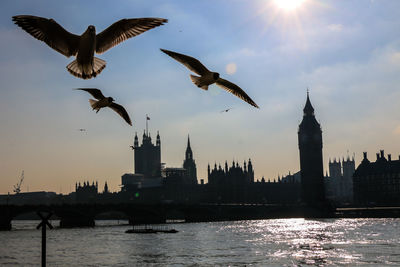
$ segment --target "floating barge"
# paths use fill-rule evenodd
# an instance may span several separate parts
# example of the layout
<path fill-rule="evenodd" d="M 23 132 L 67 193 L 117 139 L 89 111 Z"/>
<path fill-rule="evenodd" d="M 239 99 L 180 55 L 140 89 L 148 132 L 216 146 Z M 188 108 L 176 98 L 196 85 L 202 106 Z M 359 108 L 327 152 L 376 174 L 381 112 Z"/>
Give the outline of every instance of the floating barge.
<path fill-rule="evenodd" d="M 146 225 L 144 225 L 139 226 L 133 226 L 133 229 L 129 229 L 124 232 L 127 233 L 138 233 L 142 234 L 161 233 L 177 233 L 178 231 L 174 229 L 168 229 L 167 227 L 163 226 L 155 226 L 149 227 Z"/>

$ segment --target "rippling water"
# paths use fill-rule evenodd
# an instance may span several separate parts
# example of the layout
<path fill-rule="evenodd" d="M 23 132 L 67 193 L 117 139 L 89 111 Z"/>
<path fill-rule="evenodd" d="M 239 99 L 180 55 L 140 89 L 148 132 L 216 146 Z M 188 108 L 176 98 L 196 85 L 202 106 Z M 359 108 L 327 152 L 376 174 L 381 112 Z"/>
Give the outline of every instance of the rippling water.
<path fill-rule="evenodd" d="M 47 266 L 54 266 L 172 266 L 288 266 L 327 266 L 331 265 L 354 266 L 374 266 L 389 265 L 400 266 L 400 219 L 342 219 L 332 220 L 278 219 L 276 220 L 264 220 L 204 223 L 171 224 L 170 227 L 180 231 L 175 234 L 126 234 L 125 230 L 132 228 L 121 221 L 96 221 L 96 228 L 56 229 L 47 231 Z M 39 266 L 41 261 L 41 231 L 34 229 L 39 221 L 13 221 L 13 231 L 0 232 L 0 265 L 21 266 Z M 52 221 L 52 225 L 58 225 L 58 221 Z"/>

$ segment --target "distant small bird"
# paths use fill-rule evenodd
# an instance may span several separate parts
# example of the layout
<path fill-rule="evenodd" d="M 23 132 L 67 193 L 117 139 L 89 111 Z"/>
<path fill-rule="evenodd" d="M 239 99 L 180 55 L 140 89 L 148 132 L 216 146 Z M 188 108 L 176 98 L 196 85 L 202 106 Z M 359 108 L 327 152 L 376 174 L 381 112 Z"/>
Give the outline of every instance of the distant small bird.
<path fill-rule="evenodd" d="M 221 113 L 226 112 L 227 112 L 233 108 L 227 108 L 229 109 L 222 110 Z"/>
<path fill-rule="evenodd" d="M 78 129 L 78 131 L 83 132 L 87 130 L 85 129 L 82 128 Z"/>
<path fill-rule="evenodd" d="M 119 114 L 128 124 L 132 126 L 132 123 L 130 118 L 124 107 L 120 105 L 113 102 L 115 100 L 111 97 L 105 97 L 99 89 L 93 88 L 77 88 L 74 90 L 81 90 L 85 91 L 89 93 L 95 98 L 99 101 L 97 101 L 89 98 L 89 102 L 93 110 L 96 110 L 96 113 L 98 113 L 100 109 L 105 107 L 109 107 Z"/>
<path fill-rule="evenodd" d="M 164 49 L 160 49 L 161 51 L 170 56 L 187 67 L 189 70 L 201 76 L 190 75 L 192 82 L 198 87 L 204 90 L 208 90 L 208 86 L 214 83 L 229 92 L 240 98 L 255 107 L 259 108 L 255 102 L 238 86 L 226 80 L 219 77 L 219 73 L 210 71 L 198 60 L 192 57 Z"/>
<path fill-rule="evenodd" d="M 68 71 L 73 75 L 80 78 L 87 79 L 94 77 L 98 74 L 107 66 L 104 60 L 94 57 L 94 53 L 101 54 L 125 40 L 138 35 L 146 31 L 161 25 L 168 20 L 161 18 L 145 18 L 123 19 L 116 22 L 100 33 L 96 35 L 96 31 L 93 25 L 88 26 L 87 30 L 81 35 L 72 34 L 67 31 L 54 20 L 30 15 L 18 15 L 12 17 L 12 21 L 19 26 L 35 38 L 46 43 L 49 46 L 67 57 L 76 56 L 76 60 L 67 65 Z"/>

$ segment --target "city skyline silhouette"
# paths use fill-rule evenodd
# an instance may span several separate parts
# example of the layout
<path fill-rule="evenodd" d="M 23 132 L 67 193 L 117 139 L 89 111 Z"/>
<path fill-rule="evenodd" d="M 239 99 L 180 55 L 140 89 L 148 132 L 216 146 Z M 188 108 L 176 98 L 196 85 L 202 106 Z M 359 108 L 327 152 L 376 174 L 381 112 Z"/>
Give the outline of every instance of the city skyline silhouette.
<path fill-rule="evenodd" d="M 375 1 L 343 3 L 329 1 L 323 6 L 311 0 L 294 10 L 283 10 L 270 1 L 238 2 L 230 3 L 226 12 L 226 2 L 216 1 L 209 12 L 202 12 L 211 2 L 189 3 L 182 1 L 157 1 L 150 3 L 126 3 L 118 8 L 106 1 L 95 5 L 72 1 L 67 4 L 48 1 L 38 3 L 5 1 L 0 12 L 1 82 L 1 154 L 0 194 L 11 193 L 14 185 L 18 182 L 21 171 L 25 170 L 25 180 L 20 191 L 50 191 L 66 193 L 72 192 L 76 181 L 95 180 L 102 184 L 107 181 L 111 191 L 118 191 L 122 174 L 133 171 L 133 153 L 131 149 L 135 132 L 141 134 L 145 126 L 145 113 L 151 117 L 149 131 L 154 135 L 158 129 L 163 140 L 160 159 L 170 167 L 181 167 L 189 133 L 198 172 L 198 179 L 207 179 L 207 164 L 233 160 L 241 162 L 251 157 L 254 167 L 255 179 L 273 179 L 299 170 L 299 153 L 296 135 L 306 97 L 306 88 L 310 87 L 310 97 L 322 129 L 324 174 L 328 169 L 329 158 L 340 158 L 355 154 L 356 166 L 362 159 L 362 151 L 372 155 L 381 149 L 394 155 L 400 154 L 400 129 L 397 102 L 399 98 L 400 40 L 396 31 L 400 19 L 395 15 L 400 3 L 389 0 L 380 5 Z M 64 68 L 70 61 L 31 37 L 11 22 L 11 17 L 18 14 L 30 14 L 54 19 L 73 32 L 83 32 L 90 23 L 102 30 L 117 19 L 133 17 L 163 17 L 170 19 L 168 23 L 119 45 L 103 55 L 108 64 L 99 76 L 89 81 L 82 81 L 69 74 Z M 165 48 L 191 55 L 200 59 L 213 69 L 218 69 L 223 76 L 238 83 L 261 108 L 257 110 L 237 98 L 213 85 L 205 92 L 195 87 L 182 69 L 160 52 L 158 48 Z M 86 94 L 73 94 L 71 88 L 90 87 L 105 89 L 118 100 L 124 100 L 124 105 L 131 117 L 134 127 L 130 128 L 111 111 L 102 110 L 97 115 L 88 108 Z M 228 107 L 233 108 L 228 112 L 220 113 Z M 86 129 L 85 134 L 75 129 Z"/>

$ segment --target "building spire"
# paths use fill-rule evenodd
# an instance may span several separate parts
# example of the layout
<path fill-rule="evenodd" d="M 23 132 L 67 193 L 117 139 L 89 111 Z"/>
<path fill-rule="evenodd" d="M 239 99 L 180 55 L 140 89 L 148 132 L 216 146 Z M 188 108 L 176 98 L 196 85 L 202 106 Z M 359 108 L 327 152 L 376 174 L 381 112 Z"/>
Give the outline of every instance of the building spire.
<path fill-rule="evenodd" d="M 309 97 L 309 91 L 307 88 L 307 98 L 305 106 L 303 110 L 304 114 L 304 116 L 309 115 L 314 115 L 314 109 L 311 104 Z"/>
<path fill-rule="evenodd" d="M 193 155 L 190 145 L 190 141 L 189 136 L 188 134 L 188 139 L 186 151 L 186 159 L 193 159 Z"/>
<path fill-rule="evenodd" d="M 103 193 L 109 193 L 109 191 L 107 182 L 106 180 L 104 187 Z"/>
<path fill-rule="evenodd" d="M 156 144 L 158 146 L 162 145 L 161 144 L 160 138 L 159 131 L 157 131 Z"/>
<path fill-rule="evenodd" d="M 137 133 L 138 132 L 135 132 L 134 143 L 134 148 L 139 146 L 138 138 Z"/>

